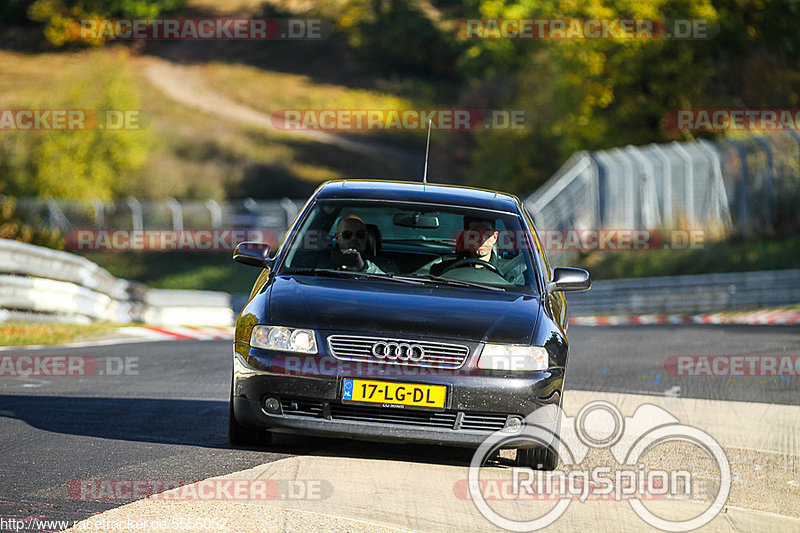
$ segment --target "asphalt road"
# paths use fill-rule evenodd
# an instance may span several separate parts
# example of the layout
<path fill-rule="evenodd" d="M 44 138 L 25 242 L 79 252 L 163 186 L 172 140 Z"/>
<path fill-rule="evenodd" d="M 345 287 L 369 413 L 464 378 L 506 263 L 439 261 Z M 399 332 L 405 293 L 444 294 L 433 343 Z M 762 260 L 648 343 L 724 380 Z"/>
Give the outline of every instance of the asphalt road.
<path fill-rule="evenodd" d="M 173 341 L 80 348 L 48 348 L 4 352 L 0 355 L 89 355 L 98 361 L 98 371 L 94 376 L 46 378 L 0 377 L 0 455 L 4 460 L 0 475 L 0 518 L 46 517 L 74 521 L 127 502 L 82 501 L 67 493 L 71 481 L 90 479 L 200 479 L 232 473 L 288 457 L 308 455 L 348 458 L 388 459 L 416 464 L 467 465 L 472 451 L 454 448 L 404 445 L 375 445 L 342 440 L 280 436 L 267 450 L 232 449 L 226 442 L 227 401 L 229 389 L 230 341 Z M 665 373 L 664 362 L 671 355 L 800 355 L 800 333 L 797 328 L 736 326 L 662 326 L 572 327 L 567 389 L 798 405 L 799 401 L 797 378 L 675 378 Z M 115 375 L 127 360 L 129 375 Z"/>
<path fill-rule="evenodd" d="M 800 326 L 756 326 L 712 325 L 684 326 L 661 325 L 657 326 L 569 327 L 570 351 L 566 381 L 567 392 L 570 388 L 590 391 L 617 392 L 653 395 L 673 394 L 677 397 L 800 405 L 800 378 L 762 377 L 673 377 L 665 369 L 665 362 L 672 356 L 717 356 L 800 355 Z"/>

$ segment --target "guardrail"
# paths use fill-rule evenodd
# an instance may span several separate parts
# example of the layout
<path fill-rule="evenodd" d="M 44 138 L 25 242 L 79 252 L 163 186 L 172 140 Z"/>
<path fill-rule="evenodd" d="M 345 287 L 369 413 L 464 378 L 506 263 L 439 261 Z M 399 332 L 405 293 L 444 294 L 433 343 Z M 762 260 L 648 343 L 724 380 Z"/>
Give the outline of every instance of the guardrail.
<path fill-rule="evenodd" d="M 234 321 L 228 293 L 205 291 L 182 291 L 150 289 L 141 284 L 116 278 L 107 271 L 89 260 L 72 254 L 0 238 L 0 321 L 21 320 L 54 321 L 86 323 L 100 321 L 121 323 L 138 322 L 156 325 L 207 325 L 228 326 Z"/>
<path fill-rule="evenodd" d="M 643 278 L 634 278 L 594 281 L 590 291 L 566 294 L 570 317 L 616 315 L 698 314 L 731 310 L 742 310 L 768 308 L 800 304 L 800 270 L 778 270 L 753 272 Z M 232 294 L 231 302 L 235 315 L 240 312 L 248 300 L 248 293 Z"/>
<path fill-rule="evenodd" d="M 144 322 L 149 324 L 216 325 L 231 325 L 233 321 L 233 314 L 230 295 L 223 292 L 153 289 L 149 289 L 145 294 L 144 300 L 145 304 Z"/>
<path fill-rule="evenodd" d="M 246 302 L 246 295 L 230 295 L 222 292 L 149 289 L 140 284 L 116 278 L 93 262 L 75 255 L 0 238 L 0 321 L 19 320 L 53 321 L 86 323 L 100 321 L 123 323 L 138 322 L 156 325 L 231 325 L 234 315 Z M 800 270 L 769 271 L 595 281 L 590 291 L 577 294 L 567 293 L 570 316 L 702 313 L 729 310 L 766 308 L 797 304 L 800 300 Z"/>
<path fill-rule="evenodd" d="M 732 310 L 778 307 L 800 303 L 800 270 L 783 270 L 665 277 L 638 278 L 598 281 L 594 282 L 590 291 L 582 293 L 567 293 L 570 316 L 664 314 L 701 313 Z"/>

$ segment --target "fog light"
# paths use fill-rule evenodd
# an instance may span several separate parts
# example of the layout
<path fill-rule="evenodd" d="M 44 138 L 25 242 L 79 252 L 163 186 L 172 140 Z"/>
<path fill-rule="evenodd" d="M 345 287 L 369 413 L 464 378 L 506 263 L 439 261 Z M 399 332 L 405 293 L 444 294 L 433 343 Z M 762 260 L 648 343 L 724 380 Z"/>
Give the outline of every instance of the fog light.
<path fill-rule="evenodd" d="M 272 397 L 265 400 L 264 405 L 265 410 L 270 413 L 279 414 L 281 413 L 281 408 L 280 401 L 276 398 Z"/>
<path fill-rule="evenodd" d="M 522 427 L 522 418 L 518 417 L 509 417 L 507 420 L 505 430 L 508 431 L 519 431 Z"/>

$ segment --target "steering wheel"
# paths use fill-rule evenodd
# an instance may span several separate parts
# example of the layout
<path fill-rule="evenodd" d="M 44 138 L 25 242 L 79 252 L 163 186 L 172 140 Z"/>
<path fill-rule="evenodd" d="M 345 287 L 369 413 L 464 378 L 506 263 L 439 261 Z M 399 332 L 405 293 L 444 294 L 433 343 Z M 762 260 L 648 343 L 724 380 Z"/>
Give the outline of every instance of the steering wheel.
<path fill-rule="evenodd" d="M 447 272 L 456 268 L 460 268 L 469 265 L 480 265 L 485 267 L 491 270 L 498 275 L 502 277 L 502 275 L 498 268 L 493 264 L 487 261 L 475 258 L 468 258 L 459 260 L 443 269 L 442 274 Z"/>

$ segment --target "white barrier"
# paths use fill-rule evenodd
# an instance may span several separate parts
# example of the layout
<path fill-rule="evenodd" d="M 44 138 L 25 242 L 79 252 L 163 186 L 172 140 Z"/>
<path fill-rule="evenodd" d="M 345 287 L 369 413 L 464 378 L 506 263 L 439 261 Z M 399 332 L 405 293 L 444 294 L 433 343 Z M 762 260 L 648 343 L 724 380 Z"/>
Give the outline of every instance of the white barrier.
<path fill-rule="evenodd" d="M 800 300 L 800 269 L 710 274 L 663 277 L 617 279 L 594 282 L 591 291 L 567 296 L 570 316 L 648 314 L 695 314 L 722 311 L 769 308 L 796 305 Z"/>
<path fill-rule="evenodd" d="M 29 319 L 83 323 L 99 321 L 120 323 L 139 322 L 155 325 L 182 325 L 227 326 L 233 323 L 233 313 L 230 306 L 230 298 L 227 293 L 208 291 L 183 291 L 148 289 L 136 283 L 116 278 L 95 263 L 76 255 L 0 238 L 0 321 Z"/>
<path fill-rule="evenodd" d="M 24 310 L 45 313 L 85 317 L 92 321 L 131 322 L 133 304 L 127 301 L 114 299 L 105 294 L 68 282 L 40 278 L 0 275 L 0 307 L 7 309 Z"/>
<path fill-rule="evenodd" d="M 110 296 L 117 299 L 126 299 L 130 282 L 116 279 L 109 273 L 98 265 L 82 257 L 72 254 L 42 247 L 5 239 L 0 239 L 0 273 L 19 274 L 27 276 L 70 282 L 81 286 Z"/>
<path fill-rule="evenodd" d="M 149 289 L 144 296 L 145 307 L 144 316 L 144 322 L 150 324 L 179 325 L 214 325 L 225 326 L 233 324 L 234 317 L 231 305 L 230 295 L 226 293 L 213 291 L 200 291 Z"/>

